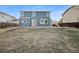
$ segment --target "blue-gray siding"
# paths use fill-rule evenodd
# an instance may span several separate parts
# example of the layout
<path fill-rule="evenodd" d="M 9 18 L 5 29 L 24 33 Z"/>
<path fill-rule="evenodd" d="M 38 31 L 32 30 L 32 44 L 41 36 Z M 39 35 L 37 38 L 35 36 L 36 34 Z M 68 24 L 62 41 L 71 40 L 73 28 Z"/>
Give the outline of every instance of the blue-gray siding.
<path fill-rule="evenodd" d="M 24 17 L 29 17 L 31 18 L 27 20 L 27 23 L 22 23 L 23 18 L 21 18 L 20 23 L 21 26 L 24 27 L 31 27 L 32 23 L 32 19 L 36 19 L 37 21 L 37 25 L 38 27 L 42 26 L 40 27 L 45 26 L 50 26 L 51 25 L 50 22 L 50 16 L 47 16 L 47 12 L 36 12 L 36 16 L 34 17 L 32 17 L 32 12 L 23 12 L 25 13 L 21 12 L 21 16 Z M 40 24 L 40 19 L 48 19 L 48 24 Z"/>

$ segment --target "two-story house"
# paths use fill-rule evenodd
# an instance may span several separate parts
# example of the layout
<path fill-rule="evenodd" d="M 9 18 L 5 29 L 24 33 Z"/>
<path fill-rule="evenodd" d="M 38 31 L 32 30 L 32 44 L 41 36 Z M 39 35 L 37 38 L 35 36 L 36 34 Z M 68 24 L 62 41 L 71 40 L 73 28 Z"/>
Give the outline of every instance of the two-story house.
<path fill-rule="evenodd" d="M 51 22 L 50 15 L 50 11 L 19 11 L 21 12 L 20 21 L 20 27 L 26 27 L 24 28 L 31 27 L 51 27 Z"/>

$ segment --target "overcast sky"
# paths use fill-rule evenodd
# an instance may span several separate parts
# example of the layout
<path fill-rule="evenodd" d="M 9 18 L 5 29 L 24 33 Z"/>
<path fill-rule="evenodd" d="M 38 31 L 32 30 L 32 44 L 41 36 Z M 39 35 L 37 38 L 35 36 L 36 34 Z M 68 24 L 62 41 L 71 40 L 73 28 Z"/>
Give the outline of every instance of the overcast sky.
<path fill-rule="evenodd" d="M 0 11 L 4 12 L 16 17 L 18 19 L 20 16 L 20 12 L 18 11 L 24 11 L 22 10 L 30 11 L 28 10 L 32 11 L 36 11 L 34 10 L 39 11 L 41 10 L 46 11 L 51 11 L 51 19 L 53 20 L 57 20 L 58 21 L 61 17 L 61 16 L 64 12 L 64 11 L 70 7 L 72 6 L 68 5 L 0 5 Z"/>

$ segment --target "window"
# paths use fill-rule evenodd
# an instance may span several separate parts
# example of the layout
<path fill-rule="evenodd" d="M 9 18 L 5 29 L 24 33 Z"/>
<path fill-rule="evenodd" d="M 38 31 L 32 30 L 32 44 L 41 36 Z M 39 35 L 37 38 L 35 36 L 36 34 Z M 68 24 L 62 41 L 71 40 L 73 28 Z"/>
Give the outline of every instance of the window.
<path fill-rule="evenodd" d="M 21 12 L 21 16 L 24 16 L 24 12 Z"/>
<path fill-rule="evenodd" d="M 26 22 L 26 20 L 23 21 Z"/>
<path fill-rule="evenodd" d="M 27 20 L 22 20 L 22 23 L 27 23 Z"/>
<path fill-rule="evenodd" d="M 36 13 L 34 12 L 32 12 L 32 17 L 35 17 L 36 15 Z"/>
<path fill-rule="evenodd" d="M 49 17 L 49 13 L 47 13 L 47 17 Z"/>
<path fill-rule="evenodd" d="M 27 23 L 27 19 L 29 18 L 23 17 L 22 19 L 22 23 Z"/>
<path fill-rule="evenodd" d="M 48 24 L 48 19 L 40 19 L 40 24 Z"/>
<path fill-rule="evenodd" d="M 45 20 L 45 23 L 47 23 L 47 20 Z"/>

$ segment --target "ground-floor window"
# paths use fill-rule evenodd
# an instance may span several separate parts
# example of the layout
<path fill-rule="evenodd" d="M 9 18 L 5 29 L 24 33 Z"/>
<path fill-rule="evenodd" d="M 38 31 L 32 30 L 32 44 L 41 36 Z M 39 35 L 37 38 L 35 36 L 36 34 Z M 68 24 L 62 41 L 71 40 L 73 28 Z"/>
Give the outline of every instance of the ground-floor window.
<path fill-rule="evenodd" d="M 48 24 L 48 19 L 40 19 L 40 24 Z"/>
<path fill-rule="evenodd" d="M 27 23 L 27 19 L 23 19 L 22 22 L 23 23 Z"/>
<path fill-rule="evenodd" d="M 29 17 L 23 17 L 22 19 L 22 23 L 27 23 L 27 22 L 29 19 Z"/>

